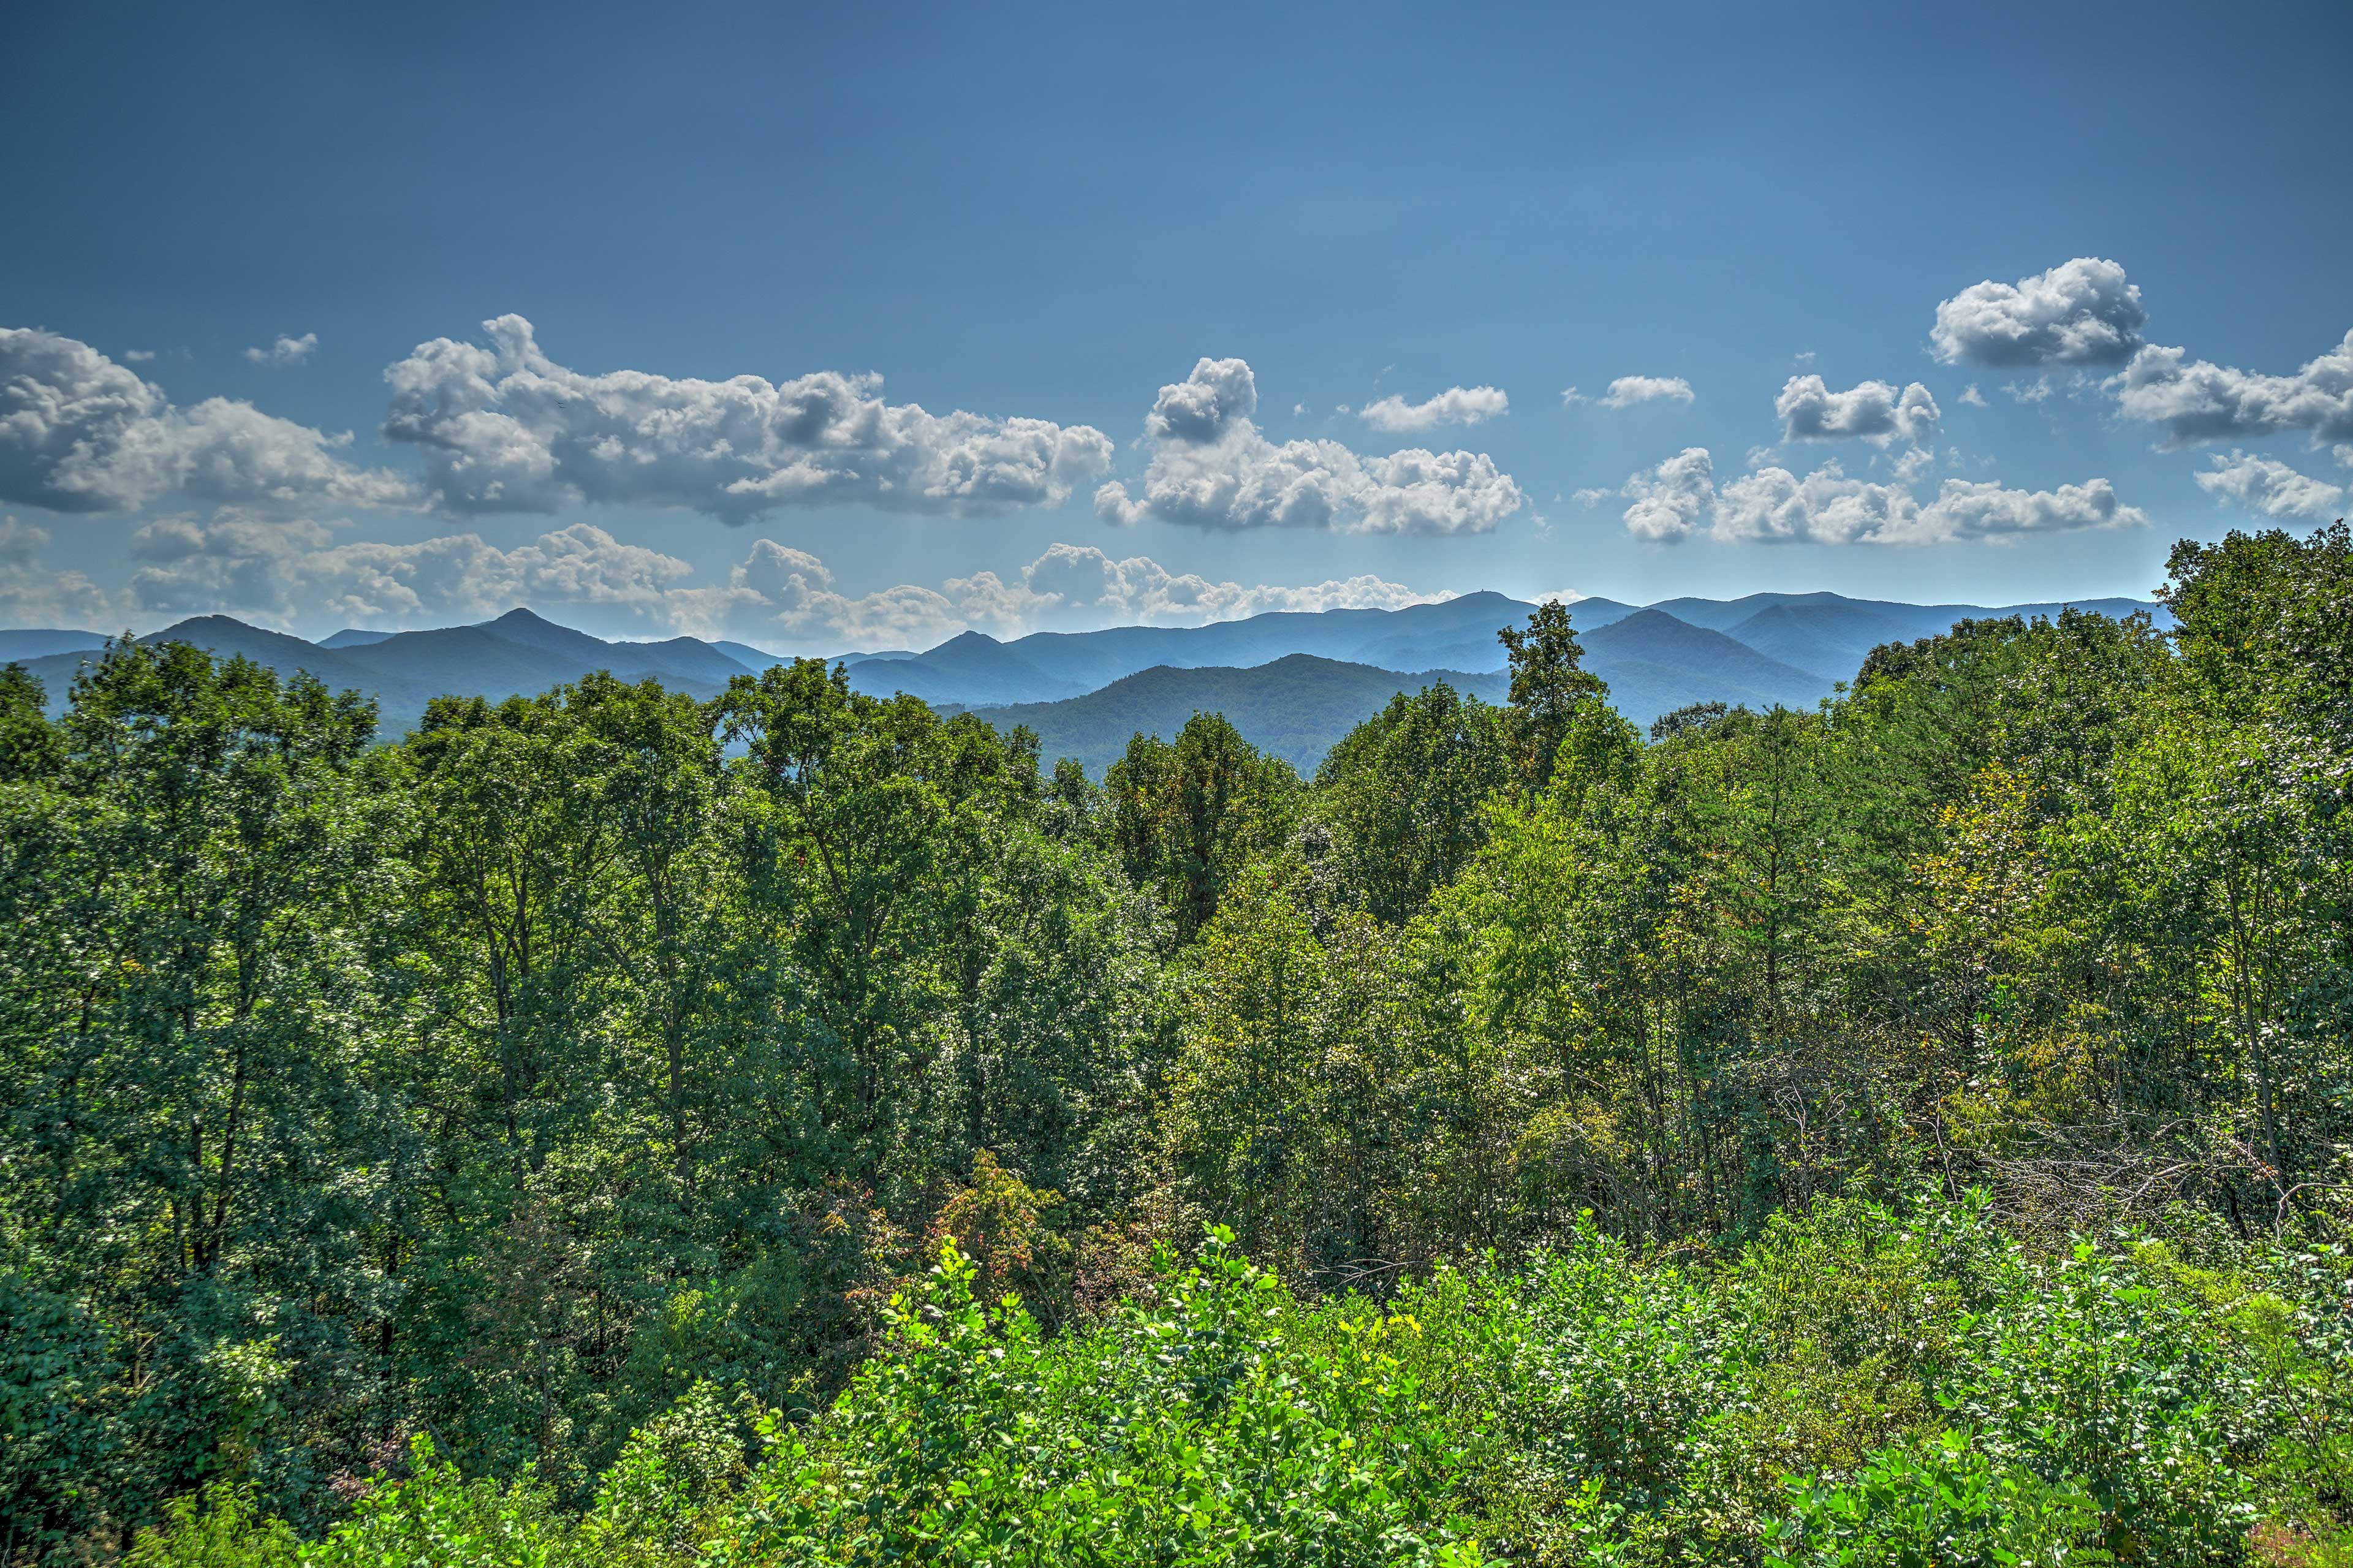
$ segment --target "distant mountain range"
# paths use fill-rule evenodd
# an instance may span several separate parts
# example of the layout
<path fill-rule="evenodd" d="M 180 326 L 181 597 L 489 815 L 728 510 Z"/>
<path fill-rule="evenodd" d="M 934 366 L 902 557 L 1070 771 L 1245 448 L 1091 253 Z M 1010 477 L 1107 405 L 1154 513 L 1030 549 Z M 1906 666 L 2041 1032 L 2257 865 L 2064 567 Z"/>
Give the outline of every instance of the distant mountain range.
<path fill-rule="evenodd" d="M 853 689 L 881 696 L 904 691 L 943 709 L 966 709 L 1002 727 L 1026 723 L 1039 733 L 1047 756 L 1075 755 L 1098 774 L 1137 731 L 1169 735 L 1197 710 L 1224 711 L 1252 742 L 1312 772 L 1330 745 L 1395 695 L 1441 679 L 1488 700 L 1501 700 L 1506 685 L 1498 629 L 1524 621 L 1534 605 L 1490 592 L 1403 609 L 1277 613 L 1196 627 L 1129 626 L 1079 633 L 1041 632 L 1005 642 L 969 631 L 932 648 L 838 655 Z M 1965 616 L 2056 615 L 2059 603 L 1991 607 L 1866 601 L 1823 594 L 1758 594 L 1731 601 L 1680 598 L 1643 607 L 1592 597 L 1569 606 L 1591 669 L 1609 684 L 1614 705 L 1638 725 L 1691 702 L 1810 706 L 1854 676 L 1872 647 L 1937 634 Z M 519 609 L 482 624 L 401 633 L 353 627 L 314 643 L 218 616 L 194 617 L 139 640 L 177 640 L 375 695 L 387 735 L 413 729 L 431 699 L 445 692 L 501 698 L 543 691 L 599 668 L 711 699 L 734 676 L 764 669 L 779 658 L 745 643 L 679 637 L 658 642 L 609 642 Z M 58 706 L 101 635 L 72 629 L 0 630 L 0 662 L 23 662 Z M 2162 609 L 2139 601 L 2101 598 L 2077 606 L 2113 616 Z"/>

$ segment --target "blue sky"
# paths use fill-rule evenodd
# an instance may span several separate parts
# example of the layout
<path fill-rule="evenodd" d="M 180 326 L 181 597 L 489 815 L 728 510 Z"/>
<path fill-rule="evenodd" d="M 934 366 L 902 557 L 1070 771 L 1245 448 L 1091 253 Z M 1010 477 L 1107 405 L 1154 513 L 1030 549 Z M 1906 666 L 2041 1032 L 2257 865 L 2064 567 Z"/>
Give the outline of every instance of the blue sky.
<path fill-rule="evenodd" d="M 785 649 L 928 643 L 965 625 L 996 632 L 1497 588 L 1645 598 L 1778 588 L 1985 603 L 2148 591 L 2174 538 L 2339 515 L 2353 471 L 2353 158 L 2346 154 L 2353 11 L 2316 5 L 1110 7 L 16 7 L 0 26 L 0 169 L 13 210 L 0 283 L 0 622 L 148 629 L 209 608 L 303 632 L 479 618 L 515 600 L 607 634 L 727 633 Z"/>

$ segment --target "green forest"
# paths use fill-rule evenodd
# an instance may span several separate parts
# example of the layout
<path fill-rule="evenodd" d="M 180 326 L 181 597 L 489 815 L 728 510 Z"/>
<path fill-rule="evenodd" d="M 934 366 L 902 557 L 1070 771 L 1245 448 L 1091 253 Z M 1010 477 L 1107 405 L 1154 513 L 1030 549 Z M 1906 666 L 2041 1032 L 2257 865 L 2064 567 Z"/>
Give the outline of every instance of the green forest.
<path fill-rule="evenodd" d="M 839 668 L 783 664 L 709 700 L 605 677 L 504 703 L 444 698 L 394 744 L 364 699 L 176 644 L 111 644 L 54 720 L 21 668 L 0 676 L 0 1563 L 289 1568 L 295 1564 L 2353 1564 L 2353 541 L 2342 525 L 2177 546 L 2158 596 L 2173 618 L 1984 619 L 1874 652 L 1852 687 L 1813 710 L 1686 708 L 1639 731 L 1612 710 L 1559 604 L 1504 629 L 1509 695 L 1492 706 L 1440 684 L 1392 701 L 1303 778 L 1211 714 L 1131 744 L 1100 784 L 1024 732 L 851 692 Z"/>

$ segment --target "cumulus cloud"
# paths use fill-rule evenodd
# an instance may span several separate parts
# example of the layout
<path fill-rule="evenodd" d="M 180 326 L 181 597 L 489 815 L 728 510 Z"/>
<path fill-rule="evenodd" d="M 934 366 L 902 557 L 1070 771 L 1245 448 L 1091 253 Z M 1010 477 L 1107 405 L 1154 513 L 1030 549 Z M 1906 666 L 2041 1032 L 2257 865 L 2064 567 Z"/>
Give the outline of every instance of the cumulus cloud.
<path fill-rule="evenodd" d="M 1785 439 L 1813 441 L 1860 438 L 1883 447 L 1899 439 L 1916 445 L 1933 443 L 1936 437 L 1941 412 L 1926 386 L 1915 381 L 1900 390 L 1889 383 L 1869 379 L 1844 392 L 1832 393 L 1820 374 L 1789 377 L 1775 403 L 1776 414 L 1783 421 Z"/>
<path fill-rule="evenodd" d="M 1377 429 L 1392 434 L 1423 431 L 1443 425 L 1474 425 L 1508 413 L 1508 396 L 1498 388 L 1484 385 L 1474 387 L 1453 386 L 1419 404 L 1409 404 L 1400 396 L 1394 395 L 1360 408 L 1358 417 Z"/>
<path fill-rule="evenodd" d="M 1617 409 L 1656 401 L 1670 401 L 1689 405 L 1694 401 L 1694 393 L 1685 378 L 1631 375 L 1616 378 L 1609 384 L 1607 394 L 1599 401 L 1601 406 Z"/>
<path fill-rule="evenodd" d="M 83 342 L 35 329 L 0 329 L 0 498 L 61 512 L 126 511 L 170 500 L 236 506 L 287 509 L 405 506 L 415 499 L 409 482 L 385 470 L 357 468 L 339 454 L 352 440 L 264 414 L 248 403 L 216 397 L 185 409 L 172 405 L 160 388 Z"/>
<path fill-rule="evenodd" d="M 157 356 L 153 351 L 134 349 L 124 352 L 121 357 L 127 363 L 136 363 L 151 362 Z"/>
<path fill-rule="evenodd" d="M 1936 356 L 1945 363 L 1967 363 L 1997 368 L 2119 363 L 2139 348 L 2147 317 L 2137 287 L 2128 282 L 2122 267 L 2109 259 L 2078 258 L 2010 284 L 1984 280 L 1939 303 L 1931 336 Z"/>
<path fill-rule="evenodd" d="M 1964 405 L 1979 408 L 1985 408 L 1990 406 L 1988 401 L 1981 394 L 1977 384 L 1972 383 L 1966 385 L 1958 399 Z"/>
<path fill-rule="evenodd" d="M 2345 488 L 2307 476 L 2278 460 L 2233 449 L 2228 457 L 2213 456 L 2211 468 L 2195 476 L 2198 484 L 2225 504 L 2233 503 L 2249 511 L 2273 517 L 2327 517 L 2335 515 L 2347 495 Z"/>
<path fill-rule="evenodd" d="M 2141 349 L 2123 371 L 2103 384 L 2116 395 L 2124 416 L 2164 426 L 2167 447 L 2293 431 L 2307 432 L 2316 442 L 2353 439 L 2353 331 L 2338 345 L 2287 375 L 2270 375 L 2187 359 L 2185 350 L 2151 345 Z"/>
<path fill-rule="evenodd" d="M 1254 376 L 1245 361 L 1204 357 L 1185 382 L 1162 386 L 1144 428 L 1153 457 L 1134 495 L 1125 482 L 1108 483 L 1096 491 L 1096 511 L 1107 521 L 1129 525 L 1148 518 L 1207 528 L 1303 527 L 1346 532 L 1443 534 L 1488 531 L 1522 507 L 1525 499 L 1518 486 L 1484 454 L 1405 449 L 1384 457 L 1361 455 L 1330 439 L 1271 443 L 1251 422 L 1258 403 Z"/>
<path fill-rule="evenodd" d="M 2121 504 L 2106 479 L 2036 492 L 1947 478 L 1933 500 L 1922 503 L 1903 482 L 1888 483 L 1850 477 L 1834 460 L 1800 478 L 1784 467 L 1765 467 L 1715 486 L 1708 451 L 1694 447 L 1630 478 L 1622 492 L 1632 500 L 1624 516 L 1629 533 L 1647 541 L 1670 543 L 1690 537 L 1704 524 L 1711 538 L 1728 542 L 1796 542 L 1923 545 L 2043 532 L 2144 525 L 2147 520 L 2140 510 Z"/>
<path fill-rule="evenodd" d="M 1632 501 L 1622 515 L 1628 531 L 1637 538 L 1654 542 L 1671 542 L 1688 537 L 1714 501 L 1713 466 L 1708 449 L 1690 447 L 1651 469 L 1630 476 L 1620 492 Z"/>
<path fill-rule="evenodd" d="M 256 364 L 272 368 L 284 368 L 302 363 L 315 350 L 319 342 L 315 332 L 305 332 L 300 339 L 280 334 L 269 348 L 248 347 L 244 352 L 245 358 Z"/>
<path fill-rule="evenodd" d="M 685 508 L 740 523 L 783 506 L 857 501 L 896 511 L 961 516 L 1058 503 L 1106 471 L 1113 446 L 1099 430 L 1032 418 L 991 418 L 960 411 L 936 416 L 918 405 L 885 403 L 879 377 L 821 372 L 775 384 L 751 374 L 718 382 L 627 370 L 590 375 L 556 363 L 538 346 L 531 322 L 512 314 L 483 323 L 490 347 L 440 338 L 423 344 L 385 372 L 393 392 L 385 435 L 421 448 L 433 504 L 453 513 L 547 512 L 586 501 Z"/>

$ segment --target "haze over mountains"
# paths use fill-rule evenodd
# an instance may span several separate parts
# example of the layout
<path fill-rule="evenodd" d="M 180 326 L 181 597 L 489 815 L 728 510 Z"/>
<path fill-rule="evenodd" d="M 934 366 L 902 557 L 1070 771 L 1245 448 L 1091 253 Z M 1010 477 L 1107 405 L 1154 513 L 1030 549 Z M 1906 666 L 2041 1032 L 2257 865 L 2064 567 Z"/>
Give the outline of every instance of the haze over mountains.
<path fill-rule="evenodd" d="M 1333 743 L 1394 696 L 1441 679 L 1491 702 L 1503 700 L 1507 684 L 1498 629 L 1523 621 L 1534 606 L 1492 592 L 1401 609 L 1279 613 L 1199 626 L 1037 633 L 1006 642 L 969 631 L 932 648 L 837 655 L 853 689 L 883 697 L 902 690 L 944 710 L 967 709 L 1002 728 L 1021 722 L 1038 731 L 1046 756 L 1074 755 L 1098 774 L 1139 731 L 1170 736 L 1196 710 L 1222 710 L 1250 741 L 1310 773 Z M 1645 607 L 1590 597 L 1569 606 L 1591 669 L 1609 684 L 1613 704 L 1638 726 L 1691 702 L 1809 706 L 1852 678 L 1873 646 L 1936 634 L 1962 617 L 2058 613 L 2058 602 L 1995 607 L 1866 601 L 1820 594 L 1758 594 L 1732 601 L 1679 598 Z M 138 640 L 178 640 L 374 695 L 387 735 L 412 729 L 433 697 L 451 692 L 495 699 L 543 691 L 600 668 L 711 699 L 736 675 L 759 672 L 779 658 L 744 643 L 678 637 L 654 642 L 607 641 L 519 609 L 482 624 L 400 633 L 352 627 L 314 643 L 219 616 L 197 616 Z M 60 707 L 78 669 L 106 639 L 79 629 L 0 630 L 0 661 L 22 662 Z M 2113 616 L 2162 609 L 2137 600 L 2098 598 L 2076 606 Z"/>

